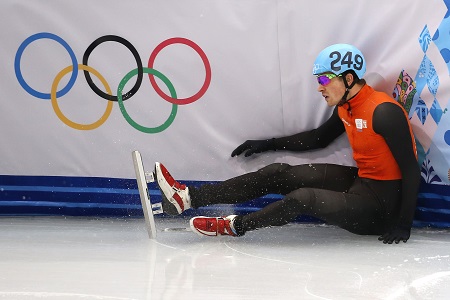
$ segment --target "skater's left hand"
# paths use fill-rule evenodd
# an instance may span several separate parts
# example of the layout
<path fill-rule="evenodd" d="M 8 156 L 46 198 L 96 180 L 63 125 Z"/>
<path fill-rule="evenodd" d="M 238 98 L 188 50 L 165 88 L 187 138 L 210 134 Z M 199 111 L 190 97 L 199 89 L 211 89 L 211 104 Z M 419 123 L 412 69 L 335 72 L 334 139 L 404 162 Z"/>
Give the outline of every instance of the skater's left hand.
<path fill-rule="evenodd" d="M 403 226 L 395 226 L 389 231 L 383 235 L 378 238 L 379 241 L 383 241 L 384 244 L 391 244 L 394 242 L 397 244 L 401 241 L 405 242 L 405 244 L 410 237 L 410 233 L 411 229 Z"/>

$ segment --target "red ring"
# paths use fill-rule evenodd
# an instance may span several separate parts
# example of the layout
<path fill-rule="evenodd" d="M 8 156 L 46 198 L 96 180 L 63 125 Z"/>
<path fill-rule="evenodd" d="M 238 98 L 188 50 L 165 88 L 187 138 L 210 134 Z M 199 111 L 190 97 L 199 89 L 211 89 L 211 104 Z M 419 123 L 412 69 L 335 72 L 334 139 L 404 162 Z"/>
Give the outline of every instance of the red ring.
<path fill-rule="evenodd" d="M 160 43 L 153 51 L 150 56 L 148 63 L 148 68 L 154 69 L 153 66 L 156 57 L 160 51 L 169 45 L 177 43 L 184 44 L 190 47 L 196 51 L 200 56 L 204 64 L 206 73 L 204 82 L 202 87 L 197 93 L 190 97 L 178 99 L 173 98 L 166 94 L 159 88 L 153 75 L 149 73 L 149 78 L 152 86 L 155 90 L 157 94 L 167 101 L 173 104 L 182 105 L 188 104 L 196 101 L 204 95 L 208 88 L 210 84 L 211 80 L 211 67 L 208 59 L 206 55 L 202 49 L 198 45 L 192 41 L 188 39 L 182 38 L 170 38 Z"/>

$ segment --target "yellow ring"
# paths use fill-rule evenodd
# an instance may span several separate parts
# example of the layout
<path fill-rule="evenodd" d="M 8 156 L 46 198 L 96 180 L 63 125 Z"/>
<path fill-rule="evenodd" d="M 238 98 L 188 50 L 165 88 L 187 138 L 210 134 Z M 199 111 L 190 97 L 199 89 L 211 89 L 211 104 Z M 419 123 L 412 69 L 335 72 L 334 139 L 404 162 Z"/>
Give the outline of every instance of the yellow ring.
<path fill-rule="evenodd" d="M 111 113 L 113 106 L 113 101 L 107 101 L 107 106 L 105 111 L 101 118 L 93 123 L 89 124 L 82 124 L 74 122 L 70 120 L 63 114 L 58 105 L 56 96 L 58 85 L 62 77 L 73 70 L 73 65 L 67 67 L 58 73 L 55 78 L 52 85 L 51 92 L 51 102 L 54 110 L 59 119 L 65 124 L 75 129 L 82 130 L 92 130 L 97 128 L 103 124 L 107 119 Z M 106 81 L 102 75 L 97 71 L 91 67 L 82 64 L 78 64 L 78 69 L 87 71 L 93 74 L 101 81 L 109 95 L 112 95 L 111 89 Z"/>

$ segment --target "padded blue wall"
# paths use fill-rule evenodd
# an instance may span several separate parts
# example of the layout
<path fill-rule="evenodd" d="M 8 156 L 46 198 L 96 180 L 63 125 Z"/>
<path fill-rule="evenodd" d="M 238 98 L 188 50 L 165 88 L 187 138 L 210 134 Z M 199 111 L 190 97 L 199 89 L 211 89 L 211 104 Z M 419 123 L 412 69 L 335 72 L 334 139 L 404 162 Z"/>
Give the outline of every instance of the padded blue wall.
<path fill-rule="evenodd" d="M 41 215 L 70 216 L 115 217 L 143 217 L 142 209 L 136 182 L 134 179 L 87 177 L 31 176 L 18 176 L 0 175 L 0 215 L 32 216 Z M 450 227 L 450 187 L 443 185 L 433 185 L 422 182 L 418 199 L 418 206 L 416 211 L 415 226 L 426 226 L 442 228 Z M 229 212 L 244 213 L 256 210 L 274 201 L 280 199 L 280 195 L 270 195 L 239 205 L 216 205 L 196 210 L 187 211 L 182 215 L 219 215 L 224 211 Z M 149 193 L 153 203 L 161 202 L 161 195 L 155 183 L 149 183 Z M 319 222 L 315 218 L 301 217 L 296 221 L 309 222 Z M 197 185 L 204 182 L 185 181 L 184 184 Z"/>

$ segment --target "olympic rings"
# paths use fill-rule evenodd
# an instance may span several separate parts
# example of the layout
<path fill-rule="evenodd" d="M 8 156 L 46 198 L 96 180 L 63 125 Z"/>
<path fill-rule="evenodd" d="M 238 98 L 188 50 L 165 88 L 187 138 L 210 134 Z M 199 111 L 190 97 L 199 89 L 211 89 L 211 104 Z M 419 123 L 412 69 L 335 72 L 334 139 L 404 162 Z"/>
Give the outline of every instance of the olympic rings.
<path fill-rule="evenodd" d="M 118 102 L 122 114 L 128 123 L 137 130 L 147 133 L 158 133 L 168 128 L 173 122 L 177 113 L 177 109 L 178 105 L 185 105 L 199 100 L 206 92 L 209 87 L 211 80 L 211 67 L 208 59 L 205 53 L 197 44 L 190 40 L 185 38 L 171 38 L 166 40 L 161 43 L 152 51 L 148 63 L 148 68 L 144 68 L 140 57 L 135 47 L 128 41 L 121 37 L 113 35 L 106 35 L 99 38 L 89 45 L 83 56 L 82 64 L 78 64 L 76 56 L 70 46 L 60 37 L 54 34 L 46 32 L 42 32 L 30 36 L 22 42 L 17 51 L 14 64 L 16 77 L 23 89 L 36 98 L 45 99 L 50 99 L 54 110 L 59 119 L 65 124 L 75 129 L 82 130 L 91 130 L 99 127 L 107 120 L 112 111 L 113 102 Z M 201 58 L 205 68 L 206 73 L 204 83 L 198 92 L 188 98 L 177 99 L 177 95 L 174 87 L 170 80 L 160 72 L 154 69 L 153 66 L 156 56 L 166 47 L 177 43 L 184 44 L 194 49 Z M 50 39 L 55 41 L 64 47 L 70 55 L 72 65 L 65 68 L 57 74 L 52 84 L 50 93 L 46 93 L 40 92 L 30 87 L 23 77 L 21 67 L 21 61 L 23 53 L 27 46 L 38 39 Z M 108 100 L 105 112 L 98 120 L 90 124 L 82 124 L 71 121 L 61 112 L 56 99 L 63 96 L 69 92 L 74 85 L 78 75 L 79 69 L 83 70 L 87 82 L 91 89 L 100 97 Z M 117 91 L 117 96 L 113 95 L 107 82 L 103 76 L 96 70 L 88 65 L 88 59 L 93 50 L 99 45 L 108 41 L 116 42 L 125 46 L 132 54 L 138 67 L 129 72 L 120 82 Z M 141 85 L 144 72 L 148 75 L 152 86 L 160 97 L 172 104 L 172 110 L 167 120 L 159 126 L 152 128 L 143 126 L 134 121 L 129 115 L 126 110 L 123 102 L 133 96 L 139 89 Z M 68 72 L 72 72 L 71 77 L 65 87 L 58 91 L 57 90 L 60 81 Z M 123 88 L 130 79 L 137 75 L 137 79 L 135 85 L 127 92 L 123 94 Z M 156 83 L 155 76 L 162 80 L 169 90 L 170 96 L 164 93 Z M 96 76 L 104 86 L 106 93 L 95 85 L 91 77 L 90 73 Z"/>
<path fill-rule="evenodd" d="M 126 47 L 131 51 L 136 61 L 138 68 L 138 73 L 137 80 L 135 84 L 131 90 L 123 96 L 123 100 L 129 99 L 131 97 L 136 93 L 140 86 L 142 81 L 143 74 L 142 70 L 143 68 L 141 59 L 137 51 L 133 45 L 122 37 L 111 35 L 107 35 L 101 37 L 96 40 L 88 47 L 83 56 L 83 65 L 88 65 L 88 58 L 92 51 L 99 45 L 104 42 L 109 41 L 114 41 L 124 45 Z M 87 81 L 89 85 L 93 90 L 96 94 L 105 99 L 112 101 L 117 101 L 117 96 L 109 95 L 105 93 L 96 86 L 90 77 L 89 72 L 85 71 L 84 73 Z"/>
<path fill-rule="evenodd" d="M 159 52 L 167 46 L 172 44 L 179 43 L 189 46 L 195 50 L 200 56 L 204 64 L 206 73 L 205 80 L 203 85 L 199 91 L 194 95 L 190 97 L 182 99 L 175 99 L 167 95 L 160 89 L 151 73 L 149 75 L 150 81 L 153 87 L 158 94 L 164 99 L 169 102 L 176 104 L 183 105 L 191 103 L 197 100 L 202 97 L 208 88 L 211 80 L 211 68 L 207 56 L 199 46 L 193 42 L 187 39 L 183 38 L 171 38 L 159 44 L 154 50 L 149 58 L 148 67 L 153 69 L 154 62 L 156 57 Z"/>
<path fill-rule="evenodd" d="M 69 81 L 65 87 L 60 91 L 56 93 L 56 97 L 60 97 L 66 94 L 73 86 L 76 80 L 78 71 L 78 65 L 77 60 L 73 51 L 71 48 L 63 39 L 56 35 L 49 33 L 44 32 L 35 34 L 29 37 L 20 45 L 15 57 L 15 70 L 16 76 L 21 86 L 31 95 L 41 99 L 50 99 L 50 94 L 37 91 L 29 86 L 25 81 L 22 75 L 21 70 L 20 62 L 24 51 L 27 46 L 31 43 L 37 40 L 46 38 L 51 39 L 57 42 L 63 46 L 68 52 L 71 58 L 73 67 L 73 73 Z"/>
<path fill-rule="evenodd" d="M 68 66 L 57 74 L 52 85 L 51 92 L 51 102 L 55 112 L 58 117 L 62 122 L 71 127 L 75 129 L 82 130 L 91 130 L 96 128 L 103 124 L 107 119 L 111 113 L 113 105 L 113 102 L 108 101 L 108 103 L 105 112 L 101 118 L 97 121 L 91 124 L 82 124 L 76 123 L 68 119 L 61 111 L 58 105 L 57 100 L 57 95 L 56 90 L 61 79 L 64 75 L 73 70 L 73 66 Z M 92 68 L 88 66 L 82 65 L 78 65 L 78 69 L 82 69 L 86 72 L 90 72 L 94 74 L 102 83 L 110 96 L 112 94 L 111 90 L 108 84 L 104 78 L 99 72 Z"/>
<path fill-rule="evenodd" d="M 119 84 L 117 93 L 117 97 L 120 109 L 124 117 L 131 126 L 140 131 L 147 133 L 157 133 L 162 131 L 166 129 L 171 125 L 174 120 L 177 113 L 177 104 L 172 104 L 172 109 L 171 113 L 166 121 L 161 125 L 157 127 L 153 128 L 144 127 L 136 122 L 130 117 L 125 108 L 122 98 L 122 91 L 128 80 L 137 74 L 140 74 L 138 69 L 134 69 L 127 74 L 125 76 Z M 148 68 L 144 68 L 142 72 L 156 76 L 164 82 L 168 88 L 170 92 L 172 98 L 176 99 L 177 95 L 175 90 L 172 84 L 166 76 L 156 70 Z"/>

